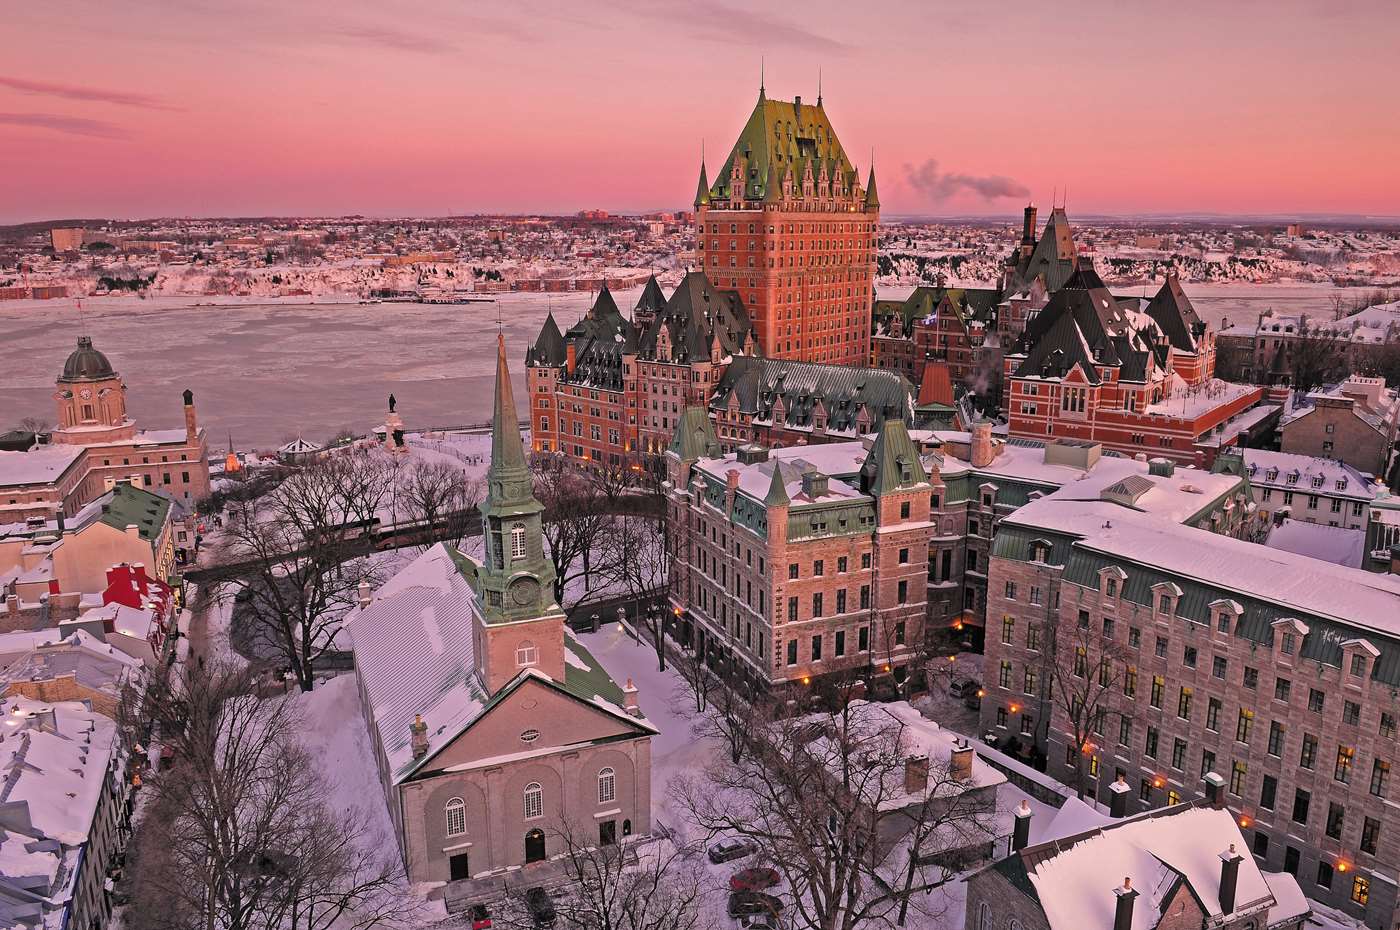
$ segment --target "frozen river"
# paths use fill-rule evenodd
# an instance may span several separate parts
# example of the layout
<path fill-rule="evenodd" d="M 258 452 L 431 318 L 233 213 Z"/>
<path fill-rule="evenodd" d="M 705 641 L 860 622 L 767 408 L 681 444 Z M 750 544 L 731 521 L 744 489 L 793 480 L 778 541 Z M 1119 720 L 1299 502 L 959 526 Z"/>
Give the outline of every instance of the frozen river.
<path fill-rule="evenodd" d="M 231 433 L 238 448 L 266 448 L 301 435 L 320 443 L 344 427 L 361 434 L 382 422 L 388 393 L 397 395 L 399 412 L 410 427 L 461 424 L 490 418 L 497 306 L 490 304 L 453 305 L 322 303 L 196 304 L 197 298 L 156 298 L 145 301 L 130 297 L 85 301 L 82 319 L 70 301 L 0 303 L 0 431 L 31 415 L 53 418 L 53 381 L 84 327 L 128 383 L 128 408 L 141 426 L 177 427 L 181 422 L 180 392 L 193 389 L 200 416 L 214 446 L 222 448 Z M 1268 307 L 1327 315 L 1337 289 L 1318 285 L 1187 285 L 1186 291 L 1206 320 L 1217 327 L 1222 317 L 1244 324 Z M 523 357 L 550 308 L 564 329 L 585 312 L 588 293 L 548 295 L 502 294 L 499 306 L 519 401 L 525 397 Z M 614 294 L 624 312 L 633 305 L 640 290 Z"/>

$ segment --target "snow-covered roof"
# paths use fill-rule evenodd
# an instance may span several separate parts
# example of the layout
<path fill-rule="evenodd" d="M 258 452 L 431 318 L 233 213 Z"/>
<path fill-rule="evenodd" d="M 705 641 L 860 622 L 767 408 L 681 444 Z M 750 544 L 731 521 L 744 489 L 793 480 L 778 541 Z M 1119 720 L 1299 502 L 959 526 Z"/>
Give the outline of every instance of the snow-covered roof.
<path fill-rule="evenodd" d="M 1266 540 L 1266 545 L 1273 548 L 1352 568 L 1363 568 L 1367 543 L 1365 530 L 1320 524 L 1286 518 L 1279 524 L 1271 528 Z"/>
<path fill-rule="evenodd" d="M 86 450 L 82 445 L 52 444 L 25 451 L 0 451 L 0 486 L 46 484 L 56 482 Z"/>
<path fill-rule="evenodd" d="M 488 696 L 477 667 L 473 627 L 478 617 L 476 595 L 449 548 L 440 542 L 416 558 L 373 594 L 371 603 L 350 613 L 345 624 L 353 643 L 357 671 L 368 697 L 370 714 L 395 782 L 405 775 L 413 760 L 409 726 L 420 713 L 428 726 L 429 753 L 443 747 L 483 710 Z"/>
<path fill-rule="evenodd" d="M 1079 930 L 1090 927 L 1113 927 L 1117 900 L 1115 890 L 1126 876 L 1138 894 L 1134 904 L 1133 927 L 1152 928 L 1160 925 L 1164 904 L 1184 881 L 1211 919 L 1221 918 L 1221 855 L 1233 848 L 1240 858 L 1233 914 L 1238 916 L 1256 910 L 1266 912 L 1280 903 L 1271 889 L 1276 886 L 1287 895 L 1287 905 L 1296 906 L 1296 878 L 1279 875 L 1269 882 L 1250 853 L 1239 828 L 1229 810 L 1197 805 L 1180 805 L 1097 826 L 1085 832 L 1029 847 L 1017 853 L 1052 930 Z"/>
<path fill-rule="evenodd" d="M 1322 457 L 1257 449 L 1242 450 L 1252 485 L 1270 487 L 1368 501 L 1384 492 L 1384 488 L 1374 482 L 1370 476 L 1343 462 Z"/>
<path fill-rule="evenodd" d="M 315 443 L 299 437 L 298 438 L 286 444 L 279 449 L 280 455 L 287 455 L 308 454 L 320 451 L 322 447 Z"/>

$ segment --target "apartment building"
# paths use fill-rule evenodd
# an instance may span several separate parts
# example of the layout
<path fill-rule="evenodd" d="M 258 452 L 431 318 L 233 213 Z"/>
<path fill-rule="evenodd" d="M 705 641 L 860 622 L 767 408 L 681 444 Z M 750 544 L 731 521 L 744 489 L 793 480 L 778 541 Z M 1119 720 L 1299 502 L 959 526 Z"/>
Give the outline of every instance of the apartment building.
<path fill-rule="evenodd" d="M 749 447 L 725 454 L 703 407 L 688 408 L 667 456 L 667 543 L 672 562 L 670 599 L 678 614 L 677 637 L 733 679 L 756 689 L 809 685 L 813 678 L 838 671 L 905 680 L 924 642 L 932 487 L 903 420 L 888 418 L 870 444 L 859 442 L 775 449 Z"/>
<path fill-rule="evenodd" d="M 1130 791 L 1129 811 L 1147 810 L 1200 796 L 1209 784 L 1218 785 L 1262 866 L 1296 875 L 1306 893 L 1377 928 L 1392 928 L 1397 918 L 1396 863 L 1400 863 L 1400 832 L 1394 816 L 1397 719 L 1400 709 L 1400 577 L 1370 573 L 1254 545 L 1110 499 L 1076 500 L 1056 494 L 1030 503 L 1001 521 L 993 548 L 987 612 L 1002 619 L 987 643 L 987 697 L 982 706 L 982 728 L 1002 744 L 1032 744 L 1042 752 L 1049 773 L 1071 784 L 1083 768 L 1091 796 L 1107 798 L 1115 781 Z M 1051 674 L 1102 685 L 1090 739 L 1076 746 L 1063 691 L 1051 691 Z M 1020 594 L 1035 584 L 1047 591 L 1043 605 L 1031 606 Z M 1059 638 L 1076 643 L 1075 652 L 1053 658 L 1048 645 Z"/>

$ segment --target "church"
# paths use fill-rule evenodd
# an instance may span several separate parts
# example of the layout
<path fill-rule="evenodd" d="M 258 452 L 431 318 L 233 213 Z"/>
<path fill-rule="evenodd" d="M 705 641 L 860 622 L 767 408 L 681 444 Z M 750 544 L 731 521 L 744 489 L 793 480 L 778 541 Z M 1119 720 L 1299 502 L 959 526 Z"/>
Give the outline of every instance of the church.
<path fill-rule="evenodd" d="M 542 506 L 534 495 L 517 418 L 502 337 L 498 349 L 491 458 L 486 501 L 480 506 L 485 547 L 479 561 L 441 542 L 426 551 L 375 592 L 365 587 L 345 626 L 353 643 L 357 682 L 380 778 L 410 882 L 441 882 L 491 878 L 510 870 L 526 882 L 531 868 L 566 854 L 571 847 L 613 845 L 651 832 L 650 739 L 658 730 L 641 715 L 634 686 L 619 687 L 569 630 L 553 594 L 554 574 L 541 531 Z"/>

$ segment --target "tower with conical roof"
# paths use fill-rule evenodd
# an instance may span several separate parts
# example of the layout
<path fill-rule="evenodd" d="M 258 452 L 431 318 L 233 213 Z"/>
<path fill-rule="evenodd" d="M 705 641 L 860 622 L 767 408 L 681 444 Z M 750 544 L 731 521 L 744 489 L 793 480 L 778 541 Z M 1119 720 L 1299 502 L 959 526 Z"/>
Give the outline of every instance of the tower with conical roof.
<path fill-rule="evenodd" d="M 813 362 L 858 365 L 870 365 L 870 330 L 879 204 L 871 170 L 869 188 L 863 187 L 856 169 L 837 136 L 822 99 L 815 104 L 769 98 L 761 87 L 756 104 L 737 141 L 710 181 L 703 163 L 695 203 L 697 214 L 697 260 L 716 288 L 737 291 L 752 321 L 760 348 L 765 356 Z"/>
<path fill-rule="evenodd" d="M 543 549 L 542 516 L 544 508 L 534 494 L 514 402 L 503 337 L 499 336 L 490 461 L 485 502 L 480 505 L 485 543 L 483 560 L 474 567 L 484 643 L 481 671 L 492 692 L 520 671 L 519 655 L 528 655 L 533 665 L 552 677 L 563 678 L 563 613 L 555 600 L 553 565 Z"/>

